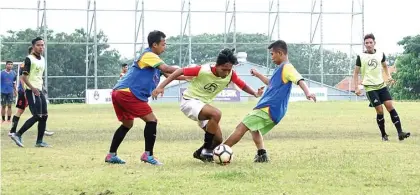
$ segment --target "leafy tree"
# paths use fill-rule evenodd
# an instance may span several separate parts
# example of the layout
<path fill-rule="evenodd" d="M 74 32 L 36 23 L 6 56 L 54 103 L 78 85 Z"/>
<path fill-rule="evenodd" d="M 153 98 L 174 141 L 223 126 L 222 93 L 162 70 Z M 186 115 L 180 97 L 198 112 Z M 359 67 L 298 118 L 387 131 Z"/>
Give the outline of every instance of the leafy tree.
<path fill-rule="evenodd" d="M 50 76 L 86 76 L 86 66 L 85 62 L 86 54 L 86 45 L 82 44 L 86 42 L 87 32 L 83 29 L 77 29 L 70 34 L 62 32 L 55 33 L 52 29 L 47 32 L 47 40 L 48 84 L 48 94 L 50 98 L 76 98 L 85 96 L 85 78 L 55 78 Z M 109 88 L 113 86 L 118 78 L 120 67 L 120 54 L 115 50 L 109 50 L 108 38 L 101 30 L 97 35 L 98 45 L 97 49 L 98 53 L 98 75 L 115 75 L 115 78 L 98 78 L 98 88 Z M 7 35 L 2 35 L 2 59 L 15 61 L 23 61 L 27 53 L 27 48 L 31 45 L 30 41 L 37 36 L 42 36 L 44 32 L 32 29 L 26 29 L 19 31 L 7 31 Z M 88 75 L 93 77 L 94 71 L 93 60 L 94 52 L 92 43 L 89 47 L 89 51 L 88 55 L 90 63 L 89 64 Z M 48 42 L 65 42 L 82 43 L 80 44 L 48 44 Z M 88 84 L 88 88 L 94 88 L 94 79 L 89 77 Z M 28 42 L 28 44 L 19 44 L 9 43 L 5 44 L 4 42 Z M 91 36 L 89 41 L 93 43 L 93 36 Z M 58 103 L 63 103 L 67 101 L 55 101 Z"/>
<path fill-rule="evenodd" d="M 267 43 L 268 38 L 267 35 L 261 34 L 249 34 L 237 33 L 235 41 L 248 44 L 237 45 L 237 51 L 240 52 L 242 51 L 247 52 L 248 56 L 247 60 L 254 63 L 262 65 L 267 67 L 274 68 L 267 50 L 267 44 L 260 44 L 263 43 Z M 289 44 L 288 47 L 290 60 L 301 74 L 309 74 L 309 62 L 310 56 L 312 53 L 311 74 L 321 74 L 320 55 L 319 48 L 314 46 L 299 44 Z M 232 34 L 227 34 L 227 45 L 212 44 L 192 44 L 192 64 L 199 64 L 215 60 L 219 51 L 225 47 L 234 47 L 231 43 L 234 40 Z M 347 54 L 340 52 L 335 52 L 328 50 L 324 50 L 324 74 L 348 74 L 349 70 L 353 65 L 350 66 Z M 169 45 L 162 57 L 169 64 L 176 64 L 182 66 L 186 66 L 188 63 L 188 45 Z M 191 37 L 193 43 L 219 43 L 224 41 L 224 34 L 201 34 Z M 342 80 L 346 76 L 324 76 L 324 83 L 333 86 Z M 167 43 L 179 43 L 181 36 L 176 36 L 167 38 Z M 310 79 L 321 82 L 321 76 L 319 75 L 308 76 Z M 182 59 L 181 64 L 179 59 L 180 47 L 182 52 Z M 185 36 L 183 38 L 183 42 L 187 42 L 189 37 Z"/>
<path fill-rule="evenodd" d="M 420 99 L 420 35 L 418 35 L 413 37 L 411 36 L 404 37 L 398 44 L 403 46 L 404 50 L 403 54 L 397 58 L 396 67 L 397 65 L 397 70 L 393 77 L 396 81 L 394 85 L 391 89 L 392 94 L 399 99 L 416 100 Z"/>

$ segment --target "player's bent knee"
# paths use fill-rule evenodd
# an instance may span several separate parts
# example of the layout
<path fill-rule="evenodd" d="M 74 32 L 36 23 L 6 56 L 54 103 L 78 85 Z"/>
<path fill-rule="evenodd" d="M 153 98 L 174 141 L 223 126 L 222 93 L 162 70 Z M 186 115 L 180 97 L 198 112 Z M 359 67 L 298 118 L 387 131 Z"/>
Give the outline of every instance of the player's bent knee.
<path fill-rule="evenodd" d="M 221 119 L 222 115 L 221 111 L 217 109 L 214 109 L 214 110 L 211 115 L 211 119 L 213 119 L 219 121 Z"/>
<path fill-rule="evenodd" d="M 157 119 L 153 112 L 150 112 L 152 113 L 146 115 L 140 118 L 145 122 L 157 122 Z"/>
<path fill-rule="evenodd" d="M 121 121 L 123 126 L 129 129 L 131 129 L 133 126 L 134 120 L 124 120 L 122 121 Z"/>

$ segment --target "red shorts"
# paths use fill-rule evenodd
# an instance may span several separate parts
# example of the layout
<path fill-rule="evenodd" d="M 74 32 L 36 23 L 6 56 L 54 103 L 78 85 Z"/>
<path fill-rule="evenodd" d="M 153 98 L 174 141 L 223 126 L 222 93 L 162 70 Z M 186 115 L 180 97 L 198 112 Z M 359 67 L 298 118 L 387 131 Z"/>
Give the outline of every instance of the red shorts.
<path fill-rule="evenodd" d="M 24 91 L 19 91 L 18 93 L 16 105 L 16 108 L 18 108 L 22 110 L 26 110 L 24 109 L 28 106 L 28 102 Z"/>
<path fill-rule="evenodd" d="M 131 92 L 123 91 L 113 91 L 112 94 L 112 101 L 115 112 L 119 121 L 126 120 L 134 120 L 134 118 L 140 118 L 152 113 L 152 109 L 147 102 L 142 101 L 135 97 Z"/>

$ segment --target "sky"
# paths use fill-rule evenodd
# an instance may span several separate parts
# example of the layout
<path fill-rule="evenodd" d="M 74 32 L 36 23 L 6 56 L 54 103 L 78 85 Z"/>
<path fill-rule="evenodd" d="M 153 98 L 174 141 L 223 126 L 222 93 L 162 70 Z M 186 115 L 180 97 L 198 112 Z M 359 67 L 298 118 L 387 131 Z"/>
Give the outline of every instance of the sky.
<path fill-rule="evenodd" d="M 412 0 L 401 0 L 397 1 L 385 0 L 364 0 L 364 33 L 375 33 L 377 41 L 377 48 L 387 53 L 393 53 L 402 52 L 402 48 L 396 43 L 406 36 L 420 34 L 420 25 L 411 22 L 420 18 L 420 13 L 415 9 L 420 7 L 420 1 Z M 181 0 L 144 0 L 144 10 L 172 10 L 172 12 L 158 12 L 146 11 L 144 15 L 145 37 L 147 37 L 147 33 L 155 29 L 163 31 L 169 36 L 179 35 L 181 30 Z M 324 43 L 350 43 L 352 38 L 353 43 L 362 43 L 362 14 L 353 16 L 353 32 L 351 28 L 351 14 L 324 14 L 322 23 Z M 110 43 L 122 42 L 129 43 L 134 41 L 135 27 L 135 18 L 134 11 L 97 11 L 97 30 L 103 30 L 108 37 Z M 27 28 L 37 28 L 37 12 L 33 10 L 20 10 L 7 8 L 37 8 L 37 0 L 0 0 L 0 34 L 4 35 L 7 30 L 19 30 Z M 273 40 L 279 37 L 289 43 L 308 43 L 310 39 L 310 31 L 311 14 L 281 13 L 280 18 L 280 33 L 277 33 L 277 27 L 274 27 Z M 77 28 L 86 28 L 87 11 L 47 10 L 47 26 L 57 32 L 71 32 Z M 191 12 L 191 35 L 206 33 L 224 33 L 225 13 L 213 13 Z M 236 13 L 236 31 L 243 33 L 263 33 L 267 34 L 269 27 L 268 21 L 269 13 Z M 311 12 L 311 0 L 280 0 L 279 7 L 280 11 L 291 12 Z M 269 0 L 236 0 L 236 11 L 258 11 L 263 12 L 269 10 Z M 225 0 L 191 0 L 191 11 L 197 11 L 212 10 L 225 11 Z M 97 9 L 112 9 L 135 10 L 135 0 L 96 0 Z M 87 0 L 46 0 L 47 8 L 62 9 L 68 8 L 75 9 L 87 9 Z M 322 8 L 324 12 L 352 12 L 352 0 L 324 0 Z M 131 58 L 134 52 L 134 44 L 111 44 L 111 48 L 116 48 L 124 57 Z M 347 52 L 351 50 L 350 46 L 336 45 L 329 45 L 324 48 Z M 354 12 L 361 12 L 361 0 L 354 0 Z M 320 42 L 320 26 L 318 26 L 313 42 Z M 320 0 L 316 0 L 315 11 L 320 11 Z M 353 51 L 358 52 L 362 50 L 361 46 L 353 47 Z M 317 20 L 317 15 L 313 15 L 313 29 Z M 277 14 L 271 14 L 270 19 L 272 24 Z M 277 1 L 275 1 L 272 11 L 277 11 Z M 188 10 L 188 0 L 186 0 L 184 11 Z M 142 42 L 142 35 L 140 30 L 138 42 Z M 233 10 L 232 1 L 229 10 Z M 230 21 L 231 13 L 226 17 Z M 187 14 L 184 14 L 184 22 Z M 185 33 L 188 34 L 188 27 Z"/>

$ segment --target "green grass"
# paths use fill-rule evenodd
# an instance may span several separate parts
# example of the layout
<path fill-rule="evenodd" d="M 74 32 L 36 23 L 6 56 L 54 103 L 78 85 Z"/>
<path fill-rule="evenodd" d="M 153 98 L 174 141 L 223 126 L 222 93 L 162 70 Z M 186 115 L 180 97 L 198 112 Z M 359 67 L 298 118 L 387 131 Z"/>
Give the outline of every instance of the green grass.
<path fill-rule="evenodd" d="M 118 151 L 120 156 L 127 161 L 126 165 L 108 165 L 103 162 L 115 129 L 119 126 L 111 105 L 50 105 L 48 128 L 56 132 L 55 136 L 44 138 L 53 148 L 35 148 L 36 126 L 27 132 L 23 137 L 26 148 L 18 148 L 7 135 L 7 127 L 2 127 L 1 148 L 2 194 L 127 194 L 290 194 L 417 194 L 420 190 L 420 116 L 420 103 L 398 102 L 395 105 L 399 113 L 404 128 L 411 131 L 412 137 L 402 142 L 397 141 L 396 131 L 387 113 L 385 120 L 390 142 L 382 143 L 375 120 L 376 116 L 374 110 L 367 107 L 367 102 L 322 102 L 316 103 L 291 103 L 286 117 L 265 138 L 265 143 L 272 162 L 265 164 L 256 164 L 252 162 L 256 150 L 248 133 L 233 149 L 235 157 L 229 166 L 220 166 L 213 164 L 205 164 L 192 158 L 192 153 L 202 142 L 203 133 L 194 122 L 185 117 L 179 110 L 177 104 L 167 104 L 153 105 L 154 110 L 159 119 L 158 136 L 155 152 L 157 157 L 166 164 L 161 167 L 155 167 L 139 162 L 139 158 L 144 147 L 143 134 L 144 123 L 138 119 Z M 225 138 L 232 132 L 237 124 L 256 103 L 252 102 L 243 104 L 216 104 L 223 112 L 221 125 Z M 29 116 L 26 112 L 20 122 L 20 127 Z"/>

